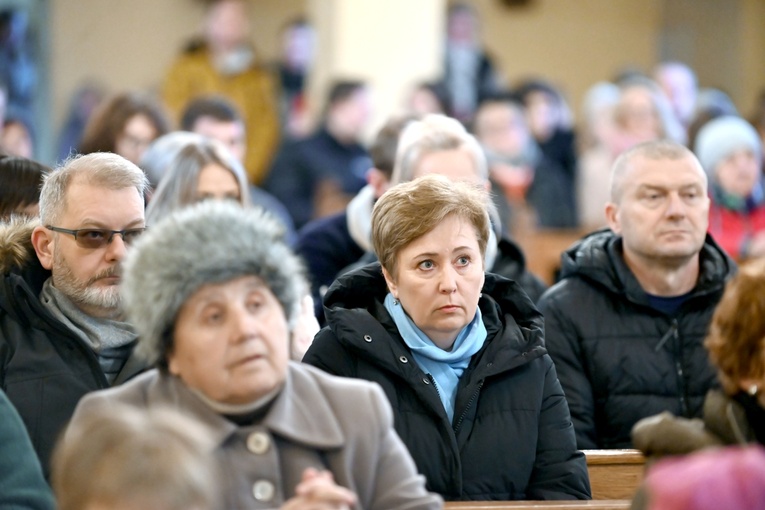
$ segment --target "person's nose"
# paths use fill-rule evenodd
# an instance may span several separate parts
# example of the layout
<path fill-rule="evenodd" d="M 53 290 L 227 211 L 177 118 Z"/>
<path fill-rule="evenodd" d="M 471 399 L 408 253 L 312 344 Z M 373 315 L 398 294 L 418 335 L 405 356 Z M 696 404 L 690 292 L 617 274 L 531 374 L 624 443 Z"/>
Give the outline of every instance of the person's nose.
<path fill-rule="evenodd" d="M 745 152 L 740 152 L 734 155 L 734 163 L 736 170 L 743 171 L 749 168 L 749 163 L 751 156 Z"/>
<path fill-rule="evenodd" d="M 442 271 L 440 275 L 439 286 L 439 290 L 441 293 L 448 294 L 454 293 L 457 289 L 457 276 L 455 270 L 450 265 Z"/>
<path fill-rule="evenodd" d="M 666 212 L 666 216 L 672 219 L 678 219 L 683 218 L 686 214 L 686 206 L 682 198 L 679 193 L 673 193 L 675 192 L 669 194 L 669 200 Z"/>
<path fill-rule="evenodd" d="M 259 329 L 260 321 L 255 318 L 254 314 L 243 305 L 234 307 L 231 313 L 232 317 L 232 337 L 237 343 L 257 336 Z"/>
<path fill-rule="evenodd" d="M 107 261 L 112 262 L 119 262 L 124 259 L 127 251 L 127 246 L 121 234 L 114 234 L 110 242 L 107 244 L 105 256 Z"/>

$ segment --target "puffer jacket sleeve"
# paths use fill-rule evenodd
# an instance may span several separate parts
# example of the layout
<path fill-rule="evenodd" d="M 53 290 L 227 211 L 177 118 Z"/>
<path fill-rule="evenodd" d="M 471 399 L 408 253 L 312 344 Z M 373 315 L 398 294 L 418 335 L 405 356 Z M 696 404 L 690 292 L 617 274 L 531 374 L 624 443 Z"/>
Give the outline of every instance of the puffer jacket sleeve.
<path fill-rule="evenodd" d="M 541 299 L 538 306 L 545 318 L 545 343 L 549 354 L 554 361 L 557 375 L 565 395 L 576 435 L 578 449 L 598 449 L 598 442 L 595 421 L 595 406 L 593 390 L 585 369 L 583 355 L 577 326 L 566 313 L 563 306 L 547 292 Z M 595 316 L 590 320 L 598 320 Z"/>
<path fill-rule="evenodd" d="M 568 406 L 556 373 L 555 367 L 549 356 L 545 355 L 543 359 L 546 365 L 543 399 L 539 420 L 537 445 L 535 465 L 527 491 L 529 499 L 538 500 L 591 499 L 591 492 L 585 457 L 583 453 L 577 450 L 575 434 L 571 421 Z"/>

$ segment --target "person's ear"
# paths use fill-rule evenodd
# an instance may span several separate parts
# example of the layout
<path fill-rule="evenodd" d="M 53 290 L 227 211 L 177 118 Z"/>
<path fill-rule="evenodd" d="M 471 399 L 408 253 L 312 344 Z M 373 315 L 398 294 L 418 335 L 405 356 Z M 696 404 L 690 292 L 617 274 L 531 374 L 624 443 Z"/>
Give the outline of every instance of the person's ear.
<path fill-rule="evenodd" d="M 395 281 L 390 274 L 385 268 L 382 268 L 383 275 L 386 281 L 389 290 L 395 299 L 398 299 L 398 289 Z"/>
<path fill-rule="evenodd" d="M 47 270 L 51 270 L 53 263 L 55 246 L 54 233 L 51 231 L 41 226 L 36 226 L 31 235 L 31 241 L 41 265 Z"/>
<path fill-rule="evenodd" d="M 621 234 L 621 225 L 620 221 L 619 208 L 616 204 L 612 202 L 608 202 L 605 207 L 605 215 L 607 224 L 612 231 L 617 234 Z"/>
<path fill-rule="evenodd" d="M 368 170 L 366 177 L 367 182 L 374 190 L 375 194 L 375 198 L 380 198 L 390 186 L 390 182 L 385 173 L 378 169 L 373 167 Z"/>

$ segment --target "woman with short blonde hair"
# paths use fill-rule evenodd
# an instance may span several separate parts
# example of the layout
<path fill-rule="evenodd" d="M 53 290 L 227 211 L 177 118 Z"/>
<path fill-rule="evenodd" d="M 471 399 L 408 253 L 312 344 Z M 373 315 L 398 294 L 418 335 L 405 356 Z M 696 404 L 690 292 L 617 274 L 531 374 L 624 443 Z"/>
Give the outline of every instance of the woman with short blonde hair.
<path fill-rule="evenodd" d="M 377 201 L 372 216 L 372 239 L 379 261 L 341 276 L 324 296 L 327 326 L 318 334 L 303 360 L 336 375 L 372 380 L 382 386 L 394 409 L 394 424 L 427 481 L 429 489 L 450 500 L 590 499 L 590 487 L 583 454 L 577 451 L 571 416 L 552 362 L 543 345 L 543 317 L 516 282 L 485 272 L 484 256 L 489 237 L 488 192 L 480 186 L 432 174 L 392 187 Z"/>

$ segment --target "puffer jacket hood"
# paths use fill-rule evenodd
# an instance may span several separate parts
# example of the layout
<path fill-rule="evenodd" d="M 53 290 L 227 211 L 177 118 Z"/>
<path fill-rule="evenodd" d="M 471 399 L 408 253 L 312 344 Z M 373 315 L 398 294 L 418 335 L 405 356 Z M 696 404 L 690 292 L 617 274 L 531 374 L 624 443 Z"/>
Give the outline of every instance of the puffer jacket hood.
<path fill-rule="evenodd" d="M 388 291 L 379 262 L 376 262 L 345 274 L 336 280 L 327 292 L 324 302 L 327 323 L 333 323 L 331 316 L 345 313 L 349 310 L 360 309 L 368 311 L 379 318 L 378 310 Z M 525 331 L 532 332 L 525 337 L 529 341 L 528 345 L 518 347 L 519 351 L 530 350 L 543 346 L 543 325 L 544 319 L 531 300 L 518 283 L 497 275 L 487 273 L 482 291 L 483 296 L 479 303 L 483 313 L 490 302 L 495 309 L 493 315 L 498 317 L 507 314 L 511 315 L 517 324 Z"/>
<path fill-rule="evenodd" d="M 31 239 L 31 235 L 35 227 L 41 224 L 39 218 L 30 218 L 23 216 L 13 216 L 8 220 L 0 224 L 0 274 L 4 274 L 9 271 L 15 269 L 21 269 L 32 264 L 36 264 L 38 261 Z"/>
<path fill-rule="evenodd" d="M 57 318 L 40 300 L 40 293 L 51 272 L 42 266 L 32 245 L 31 235 L 40 220 L 17 217 L 0 224 L 0 386 L 11 401 L 24 421 L 46 477 L 51 473 L 49 461 L 56 442 L 82 396 L 93 391 L 106 388 L 109 384 L 95 352 L 70 326 Z M 145 369 L 145 365 L 131 355 L 124 364 L 113 384 L 119 384 Z"/>
<path fill-rule="evenodd" d="M 587 235 L 569 248 L 562 255 L 561 279 L 578 276 L 602 288 L 611 293 L 621 295 L 634 303 L 647 304 L 647 298 L 639 283 L 624 261 L 623 256 L 622 238 L 608 229 L 602 229 Z M 726 278 L 735 272 L 736 264 L 717 244 L 708 233 L 700 253 L 700 276 L 692 295 L 696 297 L 718 290 L 721 277 Z"/>

